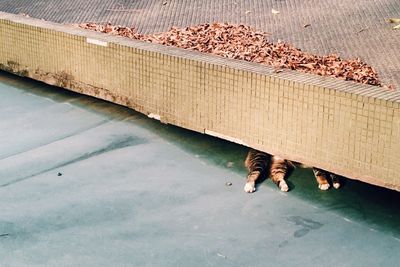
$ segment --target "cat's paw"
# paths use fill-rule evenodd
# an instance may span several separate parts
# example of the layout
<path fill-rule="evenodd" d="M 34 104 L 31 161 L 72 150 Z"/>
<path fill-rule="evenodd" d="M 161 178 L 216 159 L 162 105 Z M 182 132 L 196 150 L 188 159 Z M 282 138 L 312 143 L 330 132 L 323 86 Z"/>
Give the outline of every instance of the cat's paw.
<path fill-rule="evenodd" d="M 335 182 L 334 181 L 333 186 L 335 189 L 339 189 L 341 185 L 339 184 L 341 183 Z"/>
<path fill-rule="evenodd" d="M 325 184 L 321 184 L 318 186 L 320 190 L 323 190 L 324 191 L 329 189 L 330 187 L 331 186 L 327 183 Z"/>
<path fill-rule="evenodd" d="M 256 191 L 255 184 L 256 183 L 248 182 L 247 182 L 244 187 L 244 191 L 248 193 L 252 193 Z"/>
<path fill-rule="evenodd" d="M 289 188 L 287 184 L 284 180 L 283 180 L 279 182 L 279 186 L 280 190 L 284 192 L 288 192 L 289 190 Z"/>

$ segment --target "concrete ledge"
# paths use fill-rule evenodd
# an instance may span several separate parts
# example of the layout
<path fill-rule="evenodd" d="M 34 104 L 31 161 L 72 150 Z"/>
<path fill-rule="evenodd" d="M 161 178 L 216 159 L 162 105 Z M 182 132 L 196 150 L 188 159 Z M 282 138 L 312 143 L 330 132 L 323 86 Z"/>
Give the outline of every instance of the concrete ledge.
<path fill-rule="evenodd" d="M 226 59 L 211 55 L 127 39 L 83 30 L 67 26 L 0 12 L 0 69 L 127 106 L 161 121 L 249 146 L 337 173 L 349 177 L 400 191 L 400 178 L 397 169 L 400 164 L 400 94 L 376 87 L 291 71 L 276 73 L 271 68 L 252 63 Z"/>

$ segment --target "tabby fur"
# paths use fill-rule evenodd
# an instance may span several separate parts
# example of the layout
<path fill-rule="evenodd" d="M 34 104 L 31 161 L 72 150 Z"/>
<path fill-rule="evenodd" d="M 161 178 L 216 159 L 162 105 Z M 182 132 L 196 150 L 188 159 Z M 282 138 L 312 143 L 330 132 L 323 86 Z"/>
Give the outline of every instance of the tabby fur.
<path fill-rule="evenodd" d="M 261 177 L 270 177 L 273 182 L 284 192 L 289 191 L 289 188 L 285 180 L 286 177 L 290 168 L 294 166 L 293 163 L 277 156 L 272 156 L 264 152 L 253 149 L 250 149 L 245 160 L 245 165 L 249 171 L 244 189 L 248 193 L 253 193 L 256 189 L 256 182 Z M 314 175 L 318 183 L 318 187 L 322 190 L 327 190 L 330 186 L 328 179 L 330 178 L 335 189 L 340 187 L 339 177 L 334 174 L 318 168 L 313 168 Z"/>

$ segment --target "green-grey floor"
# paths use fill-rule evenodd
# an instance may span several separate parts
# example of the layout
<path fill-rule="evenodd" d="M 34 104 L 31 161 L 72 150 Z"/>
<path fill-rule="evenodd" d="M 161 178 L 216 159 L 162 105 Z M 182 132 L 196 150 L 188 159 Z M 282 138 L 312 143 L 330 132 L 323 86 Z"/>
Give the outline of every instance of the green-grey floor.
<path fill-rule="evenodd" d="M 243 190 L 245 170 L 242 164 L 247 149 L 234 144 L 160 123 L 122 107 L 0 72 L 0 266 L 398 266 L 400 259 L 400 220 L 399 207 L 400 193 L 349 180 L 341 190 L 319 191 L 309 169 L 296 169 L 289 178 L 292 189 L 289 193 L 282 193 L 267 179 L 254 194 L 246 194 Z"/>

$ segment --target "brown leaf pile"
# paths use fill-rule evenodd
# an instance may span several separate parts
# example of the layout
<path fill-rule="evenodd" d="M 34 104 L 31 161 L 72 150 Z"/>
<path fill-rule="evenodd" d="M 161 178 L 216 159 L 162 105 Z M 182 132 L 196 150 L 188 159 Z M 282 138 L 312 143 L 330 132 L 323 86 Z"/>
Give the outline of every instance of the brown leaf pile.
<path fill-rule="evenodd" d="M 141 39 L 142 35 L 138 34 L 134 28 L 127 27 L 121 26 L 115 26 L 110 23 L 105 24 L 105 25 L 93 23 L 82 23 L 78 25 L 81 28 L 92 30 L 99 32 L 112 34 L 114 35 L 118 35 L 129 38 L 134 39 Z"/>
<path fill-rule="evenodd" d="M 320 56 L 304 52 L 290 44 L 281 42 L 273 44 L 267 40 L 268 33 L 258 32 L 249 26 L 241 24 L 214 23 L 210 24 L 204 24 L 183 28 L 179 28 L 173 27 L 170 31 L 156 34 L 146 35 L 142 35 L 137 33 L 134 28 L 118 26 L 113 26 L 110 24 L 102 25 L 91 23 L 79 24 L 79 27 L 96 31 L 113 34 L 154 43 L 194 50 L 219 55 L 224 57 L 249 61 L 272 66 L 276 68 L 284 68 L 326 76 L 334 77 L 345 80 L 349 80 L 361 83 L 381 86 L 377 73 L 372 67 L 358 59 L 345 60 L 334 54 L 325 56 Z"/>

